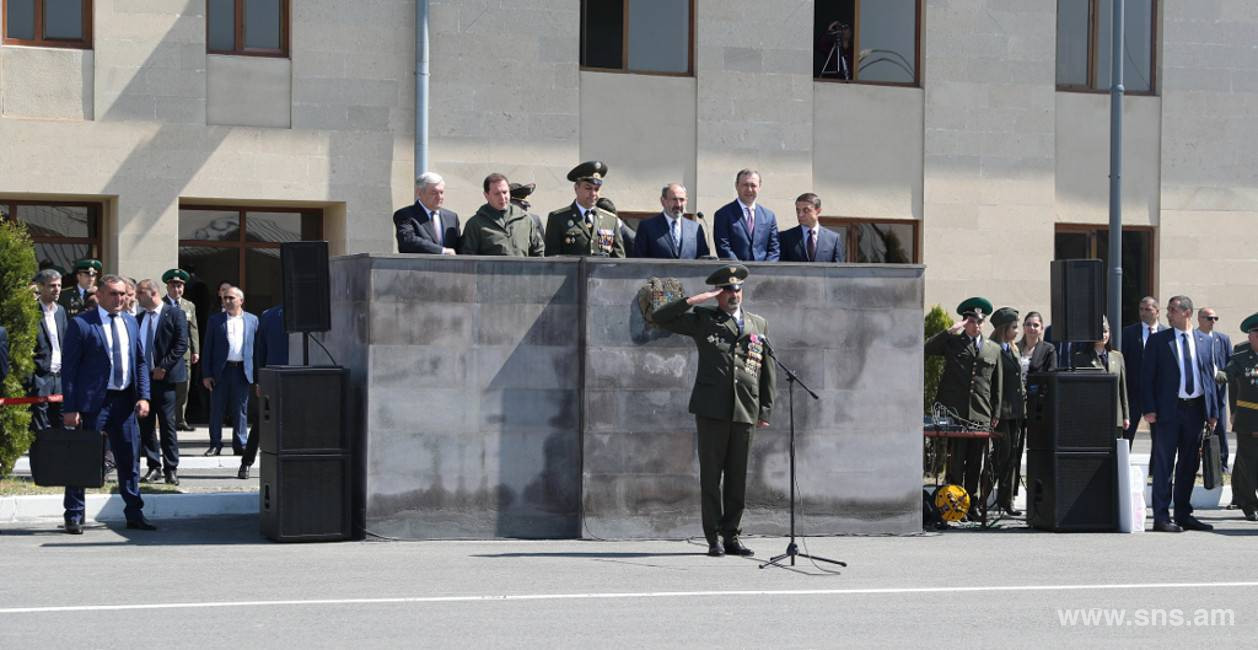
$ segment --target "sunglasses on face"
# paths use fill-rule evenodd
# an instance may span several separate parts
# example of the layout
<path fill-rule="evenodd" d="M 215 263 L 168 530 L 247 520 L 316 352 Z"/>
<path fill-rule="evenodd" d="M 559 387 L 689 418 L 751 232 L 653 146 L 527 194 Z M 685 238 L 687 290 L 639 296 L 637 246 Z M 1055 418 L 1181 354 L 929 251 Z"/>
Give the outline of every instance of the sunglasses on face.
<path fill-rule="evenodd" d="M 1216 316 L 1204 316 L 1206 317 L 1201 317 L 1205 320 L 1207 320 L 1213 322 L 1217 322 L 1220 318 Z"/>

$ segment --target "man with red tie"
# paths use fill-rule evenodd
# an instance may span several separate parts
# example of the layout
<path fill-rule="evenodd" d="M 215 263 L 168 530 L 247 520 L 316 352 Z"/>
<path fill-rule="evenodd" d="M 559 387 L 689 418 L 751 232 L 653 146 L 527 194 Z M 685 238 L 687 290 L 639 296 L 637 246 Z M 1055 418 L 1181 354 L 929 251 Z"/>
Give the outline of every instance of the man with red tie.
<path fill-rule="evenodd" d="M 781 261 L 842 263 L 845 255 L 842 237 L 838 233 L 823 227 L 819 223 L 821 199 L 815 193 L 805 193 L 798 197 L 795 202 L 797 218 L 800 225 L 780 233 Z"/>
<path fill-rule="evenodd" d="M 773 212 L 758 204 L 758 197 L 761 185 L 761 177 L 757 170 L 743 169 L 736 174 L 737 199 L 719 209 L 714 216 L 714 238 L 718 257 L 725 259 L 736 259 L 746 261 L 778 261 L 780 257 L 780 244 L 776 218 Z"/>

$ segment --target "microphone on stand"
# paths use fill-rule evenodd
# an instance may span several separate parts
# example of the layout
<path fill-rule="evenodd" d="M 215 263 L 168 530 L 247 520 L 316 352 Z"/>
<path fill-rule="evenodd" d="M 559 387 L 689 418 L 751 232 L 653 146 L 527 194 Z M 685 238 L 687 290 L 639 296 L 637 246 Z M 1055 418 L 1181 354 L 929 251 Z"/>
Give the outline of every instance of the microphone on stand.
<path fill-rule="evenodd" d="M 705 214 L 701 211 L 697 211 L 695 214 L 697 220 L 704 226 L 705 232 L 712 232 L 705 220 Z M 717 259 L 716 255 L 710 252 L 709 254 L 701 257 L 700 259 L 711 260 Z"/>

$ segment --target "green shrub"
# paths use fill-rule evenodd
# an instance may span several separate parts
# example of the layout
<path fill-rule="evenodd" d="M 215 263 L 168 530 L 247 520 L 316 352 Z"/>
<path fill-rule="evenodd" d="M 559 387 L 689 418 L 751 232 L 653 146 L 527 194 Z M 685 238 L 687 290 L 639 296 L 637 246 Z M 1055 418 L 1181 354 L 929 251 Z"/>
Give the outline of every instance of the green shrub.
<path fill-rule="evenodd" d="M 933 405 L 944 366 L 944 358 L 940 356 L 925 356 L 924 405 L 924 414 L 929 414 Z M 954 321 L 940 305 L 934 305 L 924 318 L 925 339 L 929 339 L 937 333 L 948 329 L 954 325 Z"/>
<path fill-rule="evenodd" d="M 7 397 L 25 396 L 24 380 L 32 374 L 34 367 L 33 355 L 39 316 L 37 304 L 28 287 L 37 269 L 34 246 L 23 224 L 4 220 L 0 224 L 0 323 L 8 332 L 10 367 L 9 375 L 3 381 L 2 394 Z M 24 406 L 0 406 L 0 478 L 8 476 L 16 459 L 27 451 L 31 440 L 29 431 L 30 409 Z"/>

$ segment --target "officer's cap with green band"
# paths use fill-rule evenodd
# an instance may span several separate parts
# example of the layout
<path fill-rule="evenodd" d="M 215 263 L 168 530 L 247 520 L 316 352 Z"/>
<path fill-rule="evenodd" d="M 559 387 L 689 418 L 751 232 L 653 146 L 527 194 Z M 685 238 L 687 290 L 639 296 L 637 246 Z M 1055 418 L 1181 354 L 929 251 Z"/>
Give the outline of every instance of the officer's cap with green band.
<path fill-rule="evenodd" d="M 973 316 L 981 320 L 992 314 L 993 310 L 992 304 L 988 299 L 981 297 L 971 297 L 959 304 L 956 311 L 962 316 Z"/>

